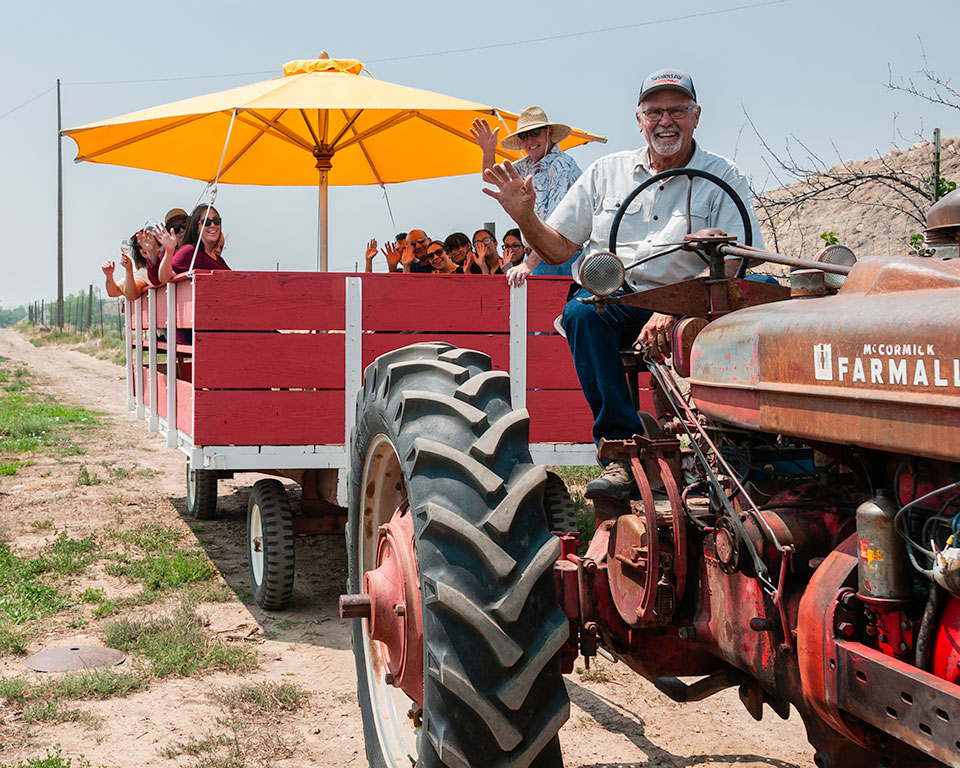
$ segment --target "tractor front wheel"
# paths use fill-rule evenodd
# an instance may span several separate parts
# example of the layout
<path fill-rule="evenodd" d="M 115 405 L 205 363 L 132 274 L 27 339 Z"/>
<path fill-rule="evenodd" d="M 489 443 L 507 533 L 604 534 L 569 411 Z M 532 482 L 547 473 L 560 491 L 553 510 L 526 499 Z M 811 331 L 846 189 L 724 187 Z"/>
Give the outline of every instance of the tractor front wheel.
<path fill-rule="evenodd" d="M 342 598 L 342 613 L 355 617 L 353 642 L 368 761 L 375 768 L 409 765 L 424 768 L 498 766 L 561 766 L 558 731 L 569 714 L 569 702 L 561 677 L 558 652 L 568 636 L 568 623 L 555 598 L 552 572 L 560 547 L 544 526 L 543 499 L 546 471 L 530 462 L 527 413 L 510 409 L 509 374 L 491 369 L 489 356 L 441 344 L 419 344 L 384 355 L 366 369 L 351 450 L 356 461 L 351 473 L 348 535 L 349 595 Z"/>

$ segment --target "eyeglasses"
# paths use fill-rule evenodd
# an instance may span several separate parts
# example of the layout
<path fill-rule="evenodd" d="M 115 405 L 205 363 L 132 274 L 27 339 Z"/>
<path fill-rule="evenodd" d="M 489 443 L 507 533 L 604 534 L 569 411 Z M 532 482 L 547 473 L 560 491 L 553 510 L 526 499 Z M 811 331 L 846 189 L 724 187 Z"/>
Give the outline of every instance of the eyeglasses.
<path fill-rule="evenodd" d="M 408 244 L 419 245 L 425 244 L 430 241 L 430 237 L 424 237 L 414 240 L 407 240 Z"/>
<path fill-rule="evenodd" d="M 522 141 L 531 138 L 537 138 L 544 129 L 544 127 L 540 127 L 517 133 L 517 138 Z"/>
<path fill-rule="evenodd" d="M 207 227 L 215 226 L 219 227 L 222 223 L 222 219 L 219 217 L 209 217 L 203 222 L 202 226 Z"/>
<path fill-rule="evenodd" d="M 168 229 L 171 233 L 177 234 L 182 231 L 186 228 L 186 223 L 184 222 L 182 223 L 174 224 L 169 226 Z"/>
<path fill-rule="evenodd" d="M 694 109 L 694 105 L 689 105 L 684 107 L 676 107 L 665 110 L 657 108 L 646 110 L 641 113 L 647 121 L 653 124 L 660 122 L 666 113 L 672 120 L 677 121 L 685 118 L 689 110 Z"/>
<path fill-rule="evenodd" d="M 474 246 L 481 244 L 488 245 L 492 243 L 496 243 L 496 240 L 490 237 L 485 237 L 487 238 L 479 239 L 474 241 Z"/>
<path fill-rule="evenodd" d="M 512 250 L 522 250 L 524 246 L 522 243 L 512 244 L 506 244 L 506 242 L 503 246 L 503 251 Z"/>

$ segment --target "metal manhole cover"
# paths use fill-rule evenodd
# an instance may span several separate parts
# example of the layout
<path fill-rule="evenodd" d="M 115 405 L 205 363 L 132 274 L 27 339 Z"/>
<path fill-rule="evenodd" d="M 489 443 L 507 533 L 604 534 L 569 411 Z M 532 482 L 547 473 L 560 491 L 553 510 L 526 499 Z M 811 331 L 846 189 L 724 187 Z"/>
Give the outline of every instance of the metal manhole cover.
<path fill-rule="evenodd" d="M 60 648 L 54 648 L 41 651 L 29 657 L 24 661 L 27 667 L 39 672 L 82 670 L 116 665 L 122 663 L 126 655 L 114 649 L 96 646 L 69 646 Z"/>

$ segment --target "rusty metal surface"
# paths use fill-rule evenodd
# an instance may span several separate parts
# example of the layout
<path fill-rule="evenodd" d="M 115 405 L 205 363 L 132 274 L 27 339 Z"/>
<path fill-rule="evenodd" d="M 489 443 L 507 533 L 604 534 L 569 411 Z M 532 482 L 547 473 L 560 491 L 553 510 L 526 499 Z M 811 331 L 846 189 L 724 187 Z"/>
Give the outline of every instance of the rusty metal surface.
<path fill-rule="evenodd" d="M 692 353 L 691 391 L 698 407 L 710 418 L 736 425 L 818 441 L 848 444 L 949 460 L 960 456 L 960 348 L 956 329 L 960 327 L 960 264 L 919 259 L 870 259 L 857 262 L 838 296 L 790 301 L 748 308 L 715 321 L 698 335 Z"/>
<path fill-rule="evenodd" d="M 960 767 L 960 687 L 858 643 L 838 641 L 835 648 L 838 671 L 837 707 L 847 712 L 954 768 Z"/>
<path fill-rule="evenodd" d="M 118 665 L 124 661 L 126 657 L 124 653 L 110 648 L 95 646 L 69 646 L 58 648 L 46 649 L 27 658 L 24 663 L 28 668 L 42 672 L 84 670 Z"/>
<path fill-rule="evenodd" d="M 960 188 L 949 193 L 932 206 L 927 216 L 926 223 L 927 232 L 946 227 L 960 227 Z"/>

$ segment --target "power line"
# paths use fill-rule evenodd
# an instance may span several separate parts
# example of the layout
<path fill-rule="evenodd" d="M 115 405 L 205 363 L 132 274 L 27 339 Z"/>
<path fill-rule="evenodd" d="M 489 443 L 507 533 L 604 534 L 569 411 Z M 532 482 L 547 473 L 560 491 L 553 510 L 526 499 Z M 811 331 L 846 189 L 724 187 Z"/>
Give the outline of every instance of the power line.
<path fill-rule="evenodd" d="M 367 60 L 365 63 L 381 63 L 452 54 L 465 53 L 581 37 L 628 29 L 632 29 L 731 13 L 739 11 L 786 3 L 791 0 L 767 0 L 761 2 L 647 21 L 542 37 L 506 42 L 494 43 L 470 47 Z M 276 73 L 275 69 L 261 71 L 133 80 L 89 81 L 63 82 L 64 85 L 82 85 L 86 86 L 170 82 L 265 75 Z"/>
<path fill-rule="evenodd" d="M 4 118 L 43 96 L 55 89 L 58 86 L 54 85 L 24 102 L 16 107 L 0 115 L 0 119 Z"/>
<path fill-rule="evenodd" d="M 442 51 L 436 51 L 386 58 L 369 60 L 369 63 L 379 63 L 413 59 L 431 56 L 470 52 L 521 45 L 566 39 L 628 29 L 651 26 L 667 23 L 723 14 L 749 9 L 785 3 L 790 0 L 768 0 L 763 2 L 661 19 L 576 32 L 510 42 L 506 42 Z"/>

